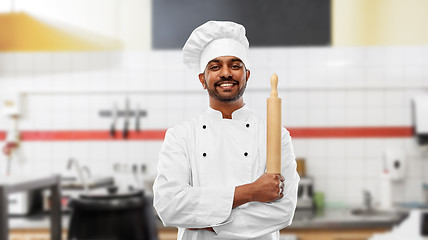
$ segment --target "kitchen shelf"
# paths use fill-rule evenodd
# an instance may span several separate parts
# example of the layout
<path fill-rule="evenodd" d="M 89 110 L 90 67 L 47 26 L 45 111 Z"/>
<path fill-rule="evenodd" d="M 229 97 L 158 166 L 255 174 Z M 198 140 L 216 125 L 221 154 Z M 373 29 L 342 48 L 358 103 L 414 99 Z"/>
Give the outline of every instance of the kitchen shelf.
<path fill-rule="evenodd" d="M 51 240 L 61 240 L 62 223 L 61 218 L 61 207 L 60 198 L 61 194 L 60 181 L 60 175 L 52 175 L 54 176 L 42 177 L 37 177 L 24 179 L 20 178 L 9 178 L 9 177 L 0 179 L 0 222 L 3 222 L 0 225 L 0 239 L 9 239 L 9 217 L 8 210 L 9 200 L 8 196 L 12 193 L 46 188 L 50 190 L 52 198 L 51 201 L 51 208 L 50 219 L 51 225 L 50 230 Z"/>

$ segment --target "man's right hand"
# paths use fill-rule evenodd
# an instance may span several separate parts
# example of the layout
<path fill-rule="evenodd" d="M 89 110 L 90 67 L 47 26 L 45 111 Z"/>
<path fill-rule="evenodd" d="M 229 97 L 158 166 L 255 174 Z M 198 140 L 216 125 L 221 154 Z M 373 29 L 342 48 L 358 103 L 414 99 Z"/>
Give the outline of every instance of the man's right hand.
<path fill-rule="evenodd" d="M 233 208 L 237 207 L 251 201 L 267 202 L 271 202 L 279 199 L 283 197 L 283 185 L 284 177 L 279 174 L 272 174 L 266 173 L 261 176 L 254 182 L 249 184 L 239 186 L 235 188 L 235 193 L 233 205 Z M 282 186 L 280 191 L 280 182 Z"/>

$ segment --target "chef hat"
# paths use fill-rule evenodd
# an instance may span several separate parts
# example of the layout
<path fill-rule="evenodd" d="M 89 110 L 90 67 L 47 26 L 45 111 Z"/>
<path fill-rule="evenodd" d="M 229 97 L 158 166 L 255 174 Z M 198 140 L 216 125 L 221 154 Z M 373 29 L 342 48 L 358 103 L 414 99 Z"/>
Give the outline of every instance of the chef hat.
<path fill-rule="evenodd" d="M 249 43 L 245 35 L 245 30 L 244 26 L 233 22 L 225 21 L 209 21 L 198 27 L 191 33 L 182 50 L 183 56 L 183 62 L 191 69 L 200 70 L 201 73 L 204 72 L 205 68 L 209 61 L 217 57 L 224 56 L 234 56 L 240 58 L 248 69 L 249 64 L 248 57 Z"/>

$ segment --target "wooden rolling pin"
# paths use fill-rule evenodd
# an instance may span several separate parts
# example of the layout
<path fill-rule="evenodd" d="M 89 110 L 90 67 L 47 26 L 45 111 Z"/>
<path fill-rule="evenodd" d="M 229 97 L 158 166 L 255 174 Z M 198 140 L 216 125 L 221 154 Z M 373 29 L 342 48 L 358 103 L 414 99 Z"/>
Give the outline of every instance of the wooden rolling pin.
<path fill-rule="evenodd" d="M 278 76 L 274 73 L 271 78 L 271 89 L 270 96 L 267 100 L 267 173 L 271 173 L 280 174 L 281 172 L 281 100 L 278 96 L 277 86 L 278 84 Z"/>

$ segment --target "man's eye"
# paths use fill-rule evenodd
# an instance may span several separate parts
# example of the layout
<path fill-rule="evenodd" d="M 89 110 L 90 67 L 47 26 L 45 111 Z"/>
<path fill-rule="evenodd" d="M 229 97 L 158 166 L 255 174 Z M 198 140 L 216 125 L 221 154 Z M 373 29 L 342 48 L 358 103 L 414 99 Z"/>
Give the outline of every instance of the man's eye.
<path fill-rule="evenodd" d="M 237 69 L 241 68 L 241 66 L 239 65 L 232 65 L 232 68 Z"/>
<path fill-rule="evenodd" d="M 215 66 L 211 66 L 210 68 L 211 70 L 215 70 L 219 69 L 219 66 L 213 65 Z"/>

